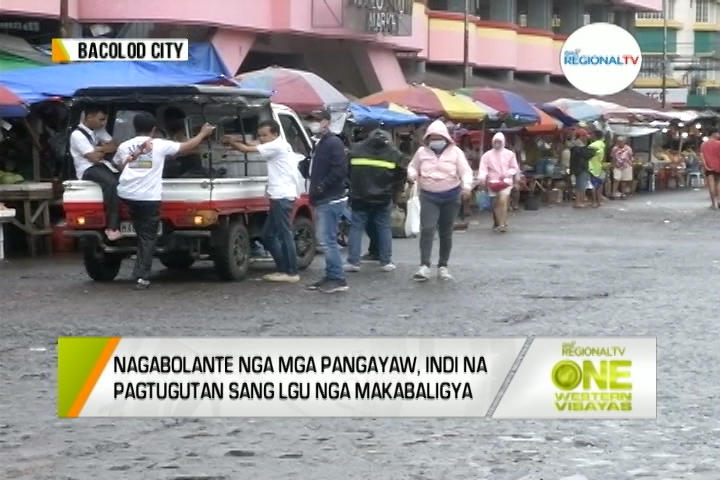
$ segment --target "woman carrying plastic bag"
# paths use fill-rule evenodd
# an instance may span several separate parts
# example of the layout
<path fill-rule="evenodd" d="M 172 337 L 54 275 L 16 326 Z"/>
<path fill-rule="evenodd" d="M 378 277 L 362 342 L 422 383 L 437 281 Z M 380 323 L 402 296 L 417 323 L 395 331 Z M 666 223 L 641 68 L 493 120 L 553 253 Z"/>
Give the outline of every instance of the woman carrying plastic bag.
<path fill-rule="evenodd" d="M 408 168 L 408 179 L 417 183 L 416 192 L 420 206 L 420 268 L 413 278 L 418 281 L 427 281 L 430 277 L 431 257 L 435 231 L 439 233 L 439 244 L 438 277 L 442 280 L 452 280 L 448 267 L 452 244 L 453 227 L 461 204 L 461 198 L 469 198 L 473 185 L 473 175 L 464 153 L 454 142 L 443 122 L 438 120 L 434 122 L 428 127 L 423 140 L 424 145 L 417 150 Z"/>
<path fill-rule="evenodd" d="M 413 183 L 409 197 L 406 205 L 405 236 L 409 238 L 417 236 L 420 232 L 420 220 L 421 216 L 420 211 L 421 211 L 420 200 L 418 196 L 417 183 Z"/>

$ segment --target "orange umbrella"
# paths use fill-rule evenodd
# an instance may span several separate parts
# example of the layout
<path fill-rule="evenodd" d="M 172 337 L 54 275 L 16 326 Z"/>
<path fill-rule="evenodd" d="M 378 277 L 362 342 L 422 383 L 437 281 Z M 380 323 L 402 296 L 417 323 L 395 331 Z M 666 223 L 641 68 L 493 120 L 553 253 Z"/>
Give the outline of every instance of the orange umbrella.
<path fill-rule="evenodd" d="M 524 128 L 527 132 L 540 134 L 553 132 L 559 129 L 564 128 L 562 122 L 534 106 L 533 107 L 540 118 L 540 122 L 534 125 L 526 127 Z"/>

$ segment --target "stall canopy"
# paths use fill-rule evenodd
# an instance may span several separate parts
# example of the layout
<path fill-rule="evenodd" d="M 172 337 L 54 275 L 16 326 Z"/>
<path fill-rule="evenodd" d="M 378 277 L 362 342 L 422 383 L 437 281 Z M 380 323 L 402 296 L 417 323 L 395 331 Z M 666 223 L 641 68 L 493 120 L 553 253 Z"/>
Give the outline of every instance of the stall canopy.
<path fill-rule="evenodd" d="M 43 66 L 40 63 L 10 54 L 0 52 L 0 73 L 16 70 L 36 67 Z"/>
<path fill-rule="evenodd" d="M 31 104 L 59 97 L 71 97 L 78 89 L 92 87 L 158 86 L 187 85 L 191 84 L 212 83 L 234 85 L 233 81 L 222 75 L 166 62 L 93 62 L 51 66 L 5 72 L 0 79 L 0 84 L 11 90 L 25 102 Z"/>
<path fill-rule="evenodd" d="M 391 127 L 406 125 L 422 124 L 430 119 L 423 115 L 408 114 L 396 112 L 384 107 L 374 106 L 368 106 L 352 103 L 350 106 L 350 111 L 356 123 L 363 124 L 372 121 L 380 122 L 386 126 Z"/>

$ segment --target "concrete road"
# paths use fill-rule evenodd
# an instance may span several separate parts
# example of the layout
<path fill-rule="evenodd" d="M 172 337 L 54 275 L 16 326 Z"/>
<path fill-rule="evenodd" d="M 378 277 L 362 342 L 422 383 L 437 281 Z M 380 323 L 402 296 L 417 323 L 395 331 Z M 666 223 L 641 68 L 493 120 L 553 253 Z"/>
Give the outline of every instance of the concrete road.
<path fill-rule="evenodd" d="M 89 282 L 76 258 L 7 262 L 0 267 L 0 479 L 168 479 L 172 480 L 299 479 L 431 479 L 554 480 L 579 474 L 590 480 L 720 479 L 720 371 L 718 363 L 720 260 L 720 212 L 709 210 L 706 192 L 691 191 L 657 194 L 581 211 L 561 206 L 515 215 L 511 233 L 500 237 L 489 232 L 487 216 L 478 217 L 468 232 L 456 234 L 451 268 L 458 281 L 452 285 L 416 284 L 409 280 L 417 264 L 417 240 L 395 240 L 396 273 L 363 272 L 350 276 L 351 292 L 334 296 L 307 292 L 295 286 L 271 286 L 252 279 L 238 284 L 217 283 L 210 270 L 196 269 L 184 278 L 171 278 L 160 270 L 154 290 L 142 292 L 129 291 L 130 283 L 100 285 Z M 266 419 L 158 420 L 58 420 L 55 416 L 56 337 L 62 335 L 181 336 L 259 336 L 302 335 L 371 336 L 654 335 L 659 342 L 658 421 L 610 422 L 583 421 L 401 420 Z M 323 263 L 320 259 L 307 275 L 314 278 Z"/>

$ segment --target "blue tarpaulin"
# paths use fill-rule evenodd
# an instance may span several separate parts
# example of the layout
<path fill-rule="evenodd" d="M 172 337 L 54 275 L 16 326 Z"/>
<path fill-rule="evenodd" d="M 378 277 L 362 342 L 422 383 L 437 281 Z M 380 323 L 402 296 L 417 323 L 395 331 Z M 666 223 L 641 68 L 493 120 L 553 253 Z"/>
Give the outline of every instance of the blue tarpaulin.
<path fill-rule="evenodd" d="M 25 69 L 3 73 L 0 83 L 12 91 L 28 104 L 37 103 L 55 97 L 71 97 L 78 89 L 93 87 L 155 86 L 187 85 L 205 83 L 219 83 L 230 84 L 234 82 L 217 73 L 197 69 L 173 62 L 93 62 L 91 63 L 78 63 Z"/>
<path fill-rule="evenodd" d="M 371 121 L 381 122 L 383 124 L 390 127 L 395 126 L 417 124 L 424 123 L 430 119 L 423 115 L 409 115 L 393 111 L 383 107 L 373 106 L 368 106 L 352 103 L 350 106 L 350 111 L 356 123 L 361 124 Z"/>
<path fill-rule="evenodd" d="M 230 72 L 215 49 L 212 43 L 200 43 L 196 44 L 191 44 L 189 50 L 189 62 L 171 62 L 174 64 L 181 64 L 200 70 L 212 72 L 229 77 L 230 78 L 234 77 L 234 72 Z"/>

